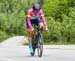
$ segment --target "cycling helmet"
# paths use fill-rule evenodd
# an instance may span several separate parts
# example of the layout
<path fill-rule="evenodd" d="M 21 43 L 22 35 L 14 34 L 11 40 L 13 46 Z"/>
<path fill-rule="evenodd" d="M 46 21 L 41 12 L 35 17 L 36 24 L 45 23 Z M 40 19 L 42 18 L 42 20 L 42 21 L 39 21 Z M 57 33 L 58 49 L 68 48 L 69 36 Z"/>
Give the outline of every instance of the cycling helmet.
<path fill-rule="evenodd" d="M 35 3 L 33 6 L 33 10 L 34 10 L 38 12 L 41 8 L 40 4 L 39 3 Z"/>

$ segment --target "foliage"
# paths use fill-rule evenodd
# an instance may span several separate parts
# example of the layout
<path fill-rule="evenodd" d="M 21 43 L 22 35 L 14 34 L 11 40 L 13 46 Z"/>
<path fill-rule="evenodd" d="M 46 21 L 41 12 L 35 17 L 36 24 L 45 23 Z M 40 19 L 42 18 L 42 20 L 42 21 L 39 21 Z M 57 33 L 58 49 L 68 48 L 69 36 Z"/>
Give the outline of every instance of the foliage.
<path fill-rule="evenodd" d="M 31 7 L 32 7 L 33 3 L 37 2 L 38 1 L 39 1 L 42 7 L 42 8 L 44 11 L 46 17 L 47 25 L 48 23 L 49 33 L 44 33 L 44 40 L 47 41 L 61 42 L 64 43 L 62 42 L 67 43 L 74 43 L 75 41 L 75 0 L 62 0 L 64 1 L 60 0 L 18 0 L 20 1 L 16 0 L 0 0 L 0 31 L 1 29 L 0 35 L 3 31 L 4 34 L 2 35 L 13 35 L 11 34 L 18 35 L 27 35 L 26 26 L 26 21 L 25 23 L 26 19 L 25 18 L 27 14 L 27 10 Z"/>
<path fill-rule="evenodd" d="M 10 37 L 4 32 L 0 30 L 0 42 L 1 42 L 6 39 Z"/>
<path fill-rule="evenodd" d="M 54 41 L 65 43 L 75 43 L 75 17 L 74 19 L 75 15 L 75 4 L 74 6 L 75 1 L 73 0 L 62 0 L 64 1 L 60 0 L 44 0 L 44 4 L 43 7 L 47 21 L 49 29 L 49 34 L 47 35 L 48 34 L 44 34 L 45 40 L 46 42 L 46 40 L 49 41 L 53 41 L 56 42 Z"/>

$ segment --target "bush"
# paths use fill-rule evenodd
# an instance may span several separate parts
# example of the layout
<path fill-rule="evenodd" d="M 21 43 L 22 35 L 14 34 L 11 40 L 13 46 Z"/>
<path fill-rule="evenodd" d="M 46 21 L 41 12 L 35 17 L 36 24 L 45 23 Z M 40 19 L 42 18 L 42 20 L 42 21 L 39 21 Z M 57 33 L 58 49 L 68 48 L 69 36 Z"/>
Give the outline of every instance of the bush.
<path fill-rule="evenodd" d="M 0 42 L 1 42 L 6 39 L 10 37 L 5 33 L 6 32 L 0 31 L 0 32 Z"/>

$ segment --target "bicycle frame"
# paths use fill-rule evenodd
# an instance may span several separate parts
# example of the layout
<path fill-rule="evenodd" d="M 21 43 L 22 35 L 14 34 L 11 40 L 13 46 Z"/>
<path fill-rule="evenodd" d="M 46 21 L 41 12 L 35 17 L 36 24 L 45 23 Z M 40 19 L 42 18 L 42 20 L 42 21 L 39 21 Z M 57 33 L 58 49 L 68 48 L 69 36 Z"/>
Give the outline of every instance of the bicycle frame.
<path fill-rule="evenodd" d="M 35 52 L 36 47 L 37 49 L 39 58 L 40 57 L 42 56 L 43 48 L 43 39 L 42 34 L 40 30 L 44 29 L 43 28 L 39 28 L 39 27 L 34 25 L 34 27 L 35 29 L 33 33 L 34 33 L 34 36 L 32 44 L 33 46 L 34 53 L 31 55 L 33 56 Z"/>

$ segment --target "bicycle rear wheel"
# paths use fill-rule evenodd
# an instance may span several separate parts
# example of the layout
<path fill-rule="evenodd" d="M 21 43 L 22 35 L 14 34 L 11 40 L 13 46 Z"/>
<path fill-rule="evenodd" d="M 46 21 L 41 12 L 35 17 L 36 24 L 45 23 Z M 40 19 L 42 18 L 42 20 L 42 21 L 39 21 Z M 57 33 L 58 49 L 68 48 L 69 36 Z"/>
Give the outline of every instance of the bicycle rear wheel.
<path fill-rule="evenodd" d="M 33 49 L 33 53 L 31 53 L 31 56 L 34 56 L 36 48 L 36 46 L 34 42 L 32 44 Z"/>

